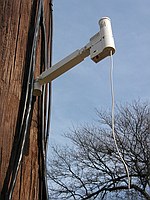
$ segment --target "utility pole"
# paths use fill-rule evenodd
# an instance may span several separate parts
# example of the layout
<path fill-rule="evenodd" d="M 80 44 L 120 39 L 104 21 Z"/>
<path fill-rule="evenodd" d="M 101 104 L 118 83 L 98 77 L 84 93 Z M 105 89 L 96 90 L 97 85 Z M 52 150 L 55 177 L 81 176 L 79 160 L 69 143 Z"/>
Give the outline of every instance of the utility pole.
<path fill-rule="evenodd" d="M 47 199 L 46 173 L 45 169 L 46 151 L 46 145 L 48 137 L 50 103 L 50 85 L 44 88 L 44 92 L 45 96 L 39 97 L 33 97 L 32 95 L 33 83 L 34 77 L 38 75 L 46 68 L 51 65 L 52 21 L 52 4 L 51 0 L 2 0 L 0 3 L 0 200 L 6 200 L 10 199 L 17 200 L 32 200 Z"/>

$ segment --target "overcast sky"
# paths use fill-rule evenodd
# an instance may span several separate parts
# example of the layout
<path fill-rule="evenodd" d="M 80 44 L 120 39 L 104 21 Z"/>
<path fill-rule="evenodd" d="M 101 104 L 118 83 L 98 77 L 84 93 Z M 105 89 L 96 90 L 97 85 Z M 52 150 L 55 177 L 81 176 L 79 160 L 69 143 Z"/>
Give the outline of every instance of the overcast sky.
<path fill-rule="evenodd" d="M 114 55 L 114 76 L 115 102 L 121 104 L 138 99 L 145 100 L 150 100 L 150 15 L 150 0 L 99 0 L 53 0 L 54 31 L 53 42 L 53 65 L 77 49 L 83 47 L 95 33 L 99 31 L 98 20 L 104 16 L 108 16 L 111 18 L 114 38 L 115 38 L 116 52 Z M 56 142 L 60 144 L 64 142 L 61 136 L 64 132 L 69 130 L 73 126 L 78 126 L 87 123 L 92 123 L 97 119 L 95 111 L 95 108 L 101 109 L 111 109 L 111 103 L 109 73 L 110 61 L 109 57 L 102 61 L 96 64 L 88 58 L 65 74 L 53 81 L 52 86 L 52 105 L 50 143 Z"/>

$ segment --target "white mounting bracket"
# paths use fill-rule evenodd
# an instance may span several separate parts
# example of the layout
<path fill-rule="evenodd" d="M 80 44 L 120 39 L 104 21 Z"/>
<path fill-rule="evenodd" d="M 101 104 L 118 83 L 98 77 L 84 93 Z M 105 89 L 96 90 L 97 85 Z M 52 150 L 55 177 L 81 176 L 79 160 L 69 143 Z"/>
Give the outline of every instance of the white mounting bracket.
<path fill-rule="evenodd" d="M 82 48 L 75 51 L 71 54 L 60 61 L 47 70 L 45 71 L 35 79 L 34 84 L 33 95 L 36 96 L 40 96 L 42 92 L 42 85 L 43 85 L 50 82 L 56 78 L 81 62 L 88 56 L 90 55 L 91 59 L 96 63 L 108 56 L 110 56 L 110 52 L 115 53 L 115 46 L 112 31 L 110 19 L 107 17 L 103 17 L 99 22 L 100 27 L 100 31 L 90 38 L 90 42 Z"/>

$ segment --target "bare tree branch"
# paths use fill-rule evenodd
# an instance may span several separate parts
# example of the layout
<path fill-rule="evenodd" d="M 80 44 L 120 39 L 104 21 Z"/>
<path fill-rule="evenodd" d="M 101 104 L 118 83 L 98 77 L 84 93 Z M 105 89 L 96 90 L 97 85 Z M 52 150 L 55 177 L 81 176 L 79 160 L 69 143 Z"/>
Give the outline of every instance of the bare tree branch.
<path fill-rule="evenodd" d="M 49 164 L 50 170 L 49 168 L 48 176 L 51 184 L 49 188 L 52 199 L 72 199 L 76 200 L 87 199 L 107 199 L 107 195 L 113 195 L 123 191 L 130 196 L 138 195 L 138 199 L 145 199 L 150 200 L 150 107 L 148 103 L 142 103 L 136 100 L 133 104 L 124 106 L 118 106 L 115 118 L 115 130 L 117 143 L 121 153 L 128 166 L 131 180 L 131 190 L 128 190 L 128 179 L 124 167 L 116 150 L 111 131 L 111 117 L 110 113 L 97 111 L 99 119 L 99 127 L 91 126 L 84 126 L 78 129 L 74 129 L 69 133 L 64 135 L 71 140 L 73 144 L 73 148 L 68 146 L 61 148 L 55 147 L 53 148 L 54 152 Z"/>

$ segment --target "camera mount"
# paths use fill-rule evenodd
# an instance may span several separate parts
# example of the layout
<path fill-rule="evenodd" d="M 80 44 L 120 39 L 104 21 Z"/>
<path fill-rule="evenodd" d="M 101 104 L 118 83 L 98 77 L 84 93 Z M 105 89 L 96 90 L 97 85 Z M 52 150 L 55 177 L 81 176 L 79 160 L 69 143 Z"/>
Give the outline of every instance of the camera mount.
<path fill-rule="evenodd" d="M 82 48 L 75 51 L 45 71 L 35 79 L 34 84 L 33 95 L 36 96 L 40 96 L 42 92 L 42 85 L 43 85 L 50 82 L 69 70 L 81 62 L 87 57 L 90 55 L 90 58 L 96 63 L 100 61 L 111 54 L 115 54 L 115 48 L 114 39 L 113 37 L 111 25 L 110 18 L 106 17 L 103 17 L 103 18 L 99 20 L 100 31 L 97 33 L 92 37 L 90 39 L 89 43 L 87 44 Z"/>

